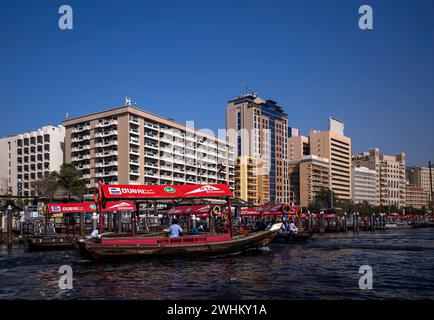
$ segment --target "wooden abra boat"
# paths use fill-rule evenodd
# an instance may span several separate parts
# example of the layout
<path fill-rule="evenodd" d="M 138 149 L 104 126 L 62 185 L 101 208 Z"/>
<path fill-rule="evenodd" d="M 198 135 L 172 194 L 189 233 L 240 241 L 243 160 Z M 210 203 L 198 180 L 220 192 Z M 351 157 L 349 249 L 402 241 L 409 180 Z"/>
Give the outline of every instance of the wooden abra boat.
<path fill-rule="evenodd" d="M 298 243 L 308 242 L 307 241 L 313 236 L 313 232 L 309 232 L 303 231 L 294 234 L 291 238 L 290 233 L 291 232 L 283 231 L 278 234 L 278 235 L 274 240 L 274 242 Z"/>
<path fill-rule="evenodd" d="M 244 235 L 238 235 L 231 237 L 230 233 L 224 234 L 211 234 L 184 236 L 175 238 L 161 237 L 103 237 L 86 241 L 84 247 L 86 252 L 90 254 L 94 259 L 128 257 L 170 256 L 193 255 L 201 255 L 206 254 L 213 255 L 217 255 L 242 252 L 251 249 L 256 249 L 267 245 L 280 233 L 281 222 L 272 226 L 269 230 L 261 231 Z"/>
<path fill-rule="evenodd" d="M 95 197 L 99 212 L 103 211 L 104 203 L 111 199 L 121 200 L 135 200 L 136 206 L 136 213 L 132 215 L 131 224 L 132 231 L 131 236 L 125 236 L 118 234 L 104 234 L 104 215 L 100 214 L 100 236 L 89 239 L 77 245 L 82 254 L 88 255 L 94 260 L 112 258 L 167 256 L 198 255 L 208 254 L 216 255 L 243 252 L 249 249 L 256 249 L 267 245 L 280 233 L 281 223 L 274 224 L 267 230 L 241 235 L 234 235 L 232 220 L 230 200 L 232 192 L 226 184 L 192 185 L 175 185 L 171 186 L 157 185 L 100 185 L 96 192 Z M 158 234 L 137 236 L 136 218 L 139 214 L 139 204 L 148 201 L 155 201 L 159 199 L 201 199 L 224 198 L 227 202 L 227 210 L 226 217 L 229 227 L 224 233 L 202 233 L 171 238 Z M 213 219 L 211 211 L 208 218 Z"/>
<path fill-rule="evenodd" d="M 33 251 L 56 250 L 68 250 L 73 249 L 72 243 L 75 239 L 70 237 L 69 235 L 62 235 L 51 235 L 43 236 L 45 235 L 37 236 L 29 236 L 24 238 L 25 242 L 28 244 L 29 250 Z"/>

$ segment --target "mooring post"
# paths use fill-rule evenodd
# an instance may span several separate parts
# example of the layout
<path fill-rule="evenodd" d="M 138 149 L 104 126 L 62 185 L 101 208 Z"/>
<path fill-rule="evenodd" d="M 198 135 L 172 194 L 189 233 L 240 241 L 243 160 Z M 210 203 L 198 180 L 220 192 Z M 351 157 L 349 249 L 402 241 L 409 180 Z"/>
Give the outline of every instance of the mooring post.
<path fill-rule="evenodd" d="M 3 240 L 3 213 L 4 212 L 0 211 L 0 244 Z"/>
<path fill-rule="evenodd" d="M 358 233 L 359 231 L 359 212 L 356 212 L 356 229 Z"/>
<path fill-rule="evenodd" d="M 9 204 L 7 208 L 7 225 L 8 241 L 7 246 L 8 248 L 12 247 L 12 206 Z"/>
<path fill-rule="evenodd" d="M 311 232 L 312 231 L 311 220 L 311 216 L 309 211 L 307 214 L 307 231 Z"/>
<path fill-rule="evenodd" d="M 83 238 L 84 236 L 84 219 L 85 215 L 84 212 L 81 212 L 79 216 L 80 222 L 80 237 Z"/>
<path fill-rule="evenodd" d="M 343 217 L 344 221 L 344 232 L 347 232 L 347 212 L 345 212 Z"/>
<path fill-rule="evenodd" d="M 324 233 L 324 213 L 322 210 L 320 213 L 320 233 Z"/>
<path fill-rule="evenodd" d="M 92 230 L 94 230 L 98 228 L 98 217 L 96 212 L 93 212 L 92 217 Z"/>

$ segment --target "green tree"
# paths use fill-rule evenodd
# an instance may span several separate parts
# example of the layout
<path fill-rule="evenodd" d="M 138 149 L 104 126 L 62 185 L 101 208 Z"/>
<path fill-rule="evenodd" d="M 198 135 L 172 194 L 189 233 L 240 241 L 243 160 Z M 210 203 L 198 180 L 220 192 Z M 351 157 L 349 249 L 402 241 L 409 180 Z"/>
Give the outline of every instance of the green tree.
<path fill-rule="evenodd" d="M 54 195 L 54 194 L 59 186 L 59 173 L 54 171 L 47 174 L 41 179 L 37 181 L 34 182 L 34 186 L 35 190 L 38 195 L 43 195 L 47 196 L 51 199 Z"/>
<path fill-rule="evenodd" d="M 84 182 L 81 178 L 78 172 L 72 164 L 63 164 L 58 172 L 51 172 L 45 176 L 40 180 L 36 181 L 34 184 L 36 190 L 39 195 L 44 195 L 52 198 L 59 187 L 65 188 L 71 195 L 82 196 L 86 191 L 86 186 Z"/>
<path fill-rule="evenodd" d="M 331 208 L 332 206 L 332 198 L 333 200 L 333 206 L 335 206 L 339 201 L 338 197 L 337 196 L 332 190 L 328 189 L 322 188 L 316 195 L 314 199 L 310 204 L 308 209 L 315 211 L 319 211 L 320 209 L 324 209 Z"/>
<path fill-rule="evenodd" d="M 86 186 L 84 182 L 81 178 L 74 165 L 70 164 L 63 164 L 60 169 L 59 176 L 59 184 L 63 186 L 71 193 L 78 196 L 82 196 L 86 191 Z"/>

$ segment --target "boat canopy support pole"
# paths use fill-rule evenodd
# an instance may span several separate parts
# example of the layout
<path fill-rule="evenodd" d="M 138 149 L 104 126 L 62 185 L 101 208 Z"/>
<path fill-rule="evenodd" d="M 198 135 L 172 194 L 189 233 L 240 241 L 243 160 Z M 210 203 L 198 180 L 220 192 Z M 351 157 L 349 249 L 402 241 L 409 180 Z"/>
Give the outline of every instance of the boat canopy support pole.
<path fill-rule="evenodd" d="M 131 219 L 131 224 L 132 236 L 136 236 L 137 232 L 137 219 L 136 221 L 138 214 L 139 216 L 139 210 L 140 206 L 139 203 L 136 203 L 136 211 L 134 212 L 132 212 Z"/>
<path fill-rule="evenodd" d="M 227 213 L 229 220 L 229 224 L 230 230 L 229 228 L 230 234 L 231 239 L 233 235 L 233 223 L 231 209 L 231 204 L 230 197 L 228 197 L 227 200 Z"/>
<path fill-rule="evenodd" d="M 104 233 L 105 225 L 104 227 L 105 222 L 104 217 L 104 213 L 102 209 L 102 204 L 100 203 L 98 204 L 99 222 L 99 234 L 100 234 Z"/>

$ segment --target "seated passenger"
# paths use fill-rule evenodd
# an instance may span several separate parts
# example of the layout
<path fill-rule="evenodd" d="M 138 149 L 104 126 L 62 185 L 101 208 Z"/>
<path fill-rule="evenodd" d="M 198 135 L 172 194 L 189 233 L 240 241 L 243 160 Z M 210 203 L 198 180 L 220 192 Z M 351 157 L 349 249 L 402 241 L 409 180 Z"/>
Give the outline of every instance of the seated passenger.
<path fill-rule="evenodd" d="M 182 232 L 183 232 L 182 228 L 178 225 L 178 221 L 175 219 L 174 219 L 171 226 L 170 225 L 169 232 L 169 237 L 172 238 L 182 236 Z"/>

